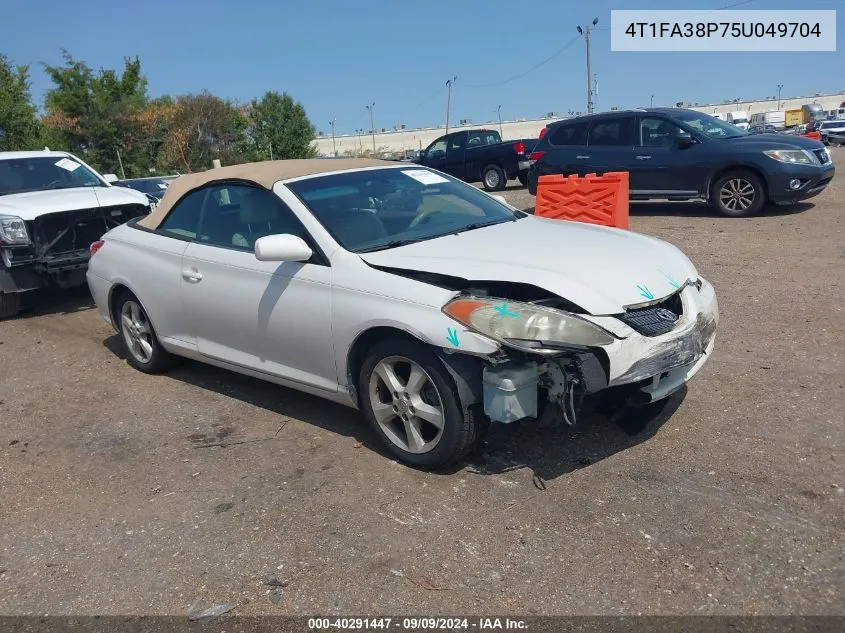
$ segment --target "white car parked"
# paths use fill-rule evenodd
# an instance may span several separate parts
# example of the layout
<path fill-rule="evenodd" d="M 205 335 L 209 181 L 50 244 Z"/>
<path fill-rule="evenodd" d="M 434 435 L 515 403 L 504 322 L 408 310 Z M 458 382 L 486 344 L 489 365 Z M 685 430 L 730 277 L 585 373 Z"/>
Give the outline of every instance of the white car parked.
<path fill-rule="evenodd" d="M 66 287 L 86 284 L 85 269 L 88 261 L 90 244 L 108 230 L 133 218 L 145 215 L 150 211 L 150 204 L 145 195 L 134 190 L 112 187 L 107 179 L 78 158 L 66 152 L 26 151 L 22 152 L 0 152 L 0 319 L 15 316 L 19 310 L 21 293 L 51 285 Z"/>
<path fill-rule="evenodd" d="M 269 162 L 234 166 L 181 177 L 172 183 L 155 212 L 112 230 L 92 245 L 87 278 L 101 315 L 122 334 L 129 362 L 144 373 L 163 371 L 173 355 L 189 357 L 360 408 L 392 452 L 409 465 L 440 468 L 465 456 L 478 442 L 489 420 L 505 423 L 548 414 L 573 424 L 581 397 L 604 390 L 644 403 L 667 398 L 699 370 L 713 349 L 718 312 L 714 289 L 677 248 L 657 239 L 622 230 L 534 217 L 450 176 L 420 167 L 372 160 L 340 159 Z"/>

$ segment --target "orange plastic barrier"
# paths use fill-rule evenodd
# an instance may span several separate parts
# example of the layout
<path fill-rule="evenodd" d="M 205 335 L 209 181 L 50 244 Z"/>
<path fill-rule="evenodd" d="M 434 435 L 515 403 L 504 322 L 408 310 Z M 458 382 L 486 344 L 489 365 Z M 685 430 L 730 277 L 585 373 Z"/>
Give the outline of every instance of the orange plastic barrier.
<path fill-rule="evenodd" d="M 816 131 L 812 131 L 801 135 L 802 136 L 813 139 L 814 140 L 820 140 L 821 138 L 820 132 Z"/>
<path fill-rule="evenodd" d="M 543 217 L 576 221 L 620 228 L 629 229 L 629 172 L 608 172 L 601 176 L 594 174 L 588 174 L 582 178 L 577 176 L 548 175 L 539 177 L 536 195 L 535 215 Z"/>

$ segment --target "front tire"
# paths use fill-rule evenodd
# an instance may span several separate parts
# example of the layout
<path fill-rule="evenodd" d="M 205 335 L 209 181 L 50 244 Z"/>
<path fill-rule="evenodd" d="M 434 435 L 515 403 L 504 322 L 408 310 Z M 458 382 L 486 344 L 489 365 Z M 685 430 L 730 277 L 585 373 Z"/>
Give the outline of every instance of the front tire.
<path fill-rule="evenodd" d="M 765 202 L 765 190 L 762 182 L 756 174 L 748 171 L 739 170 L 726 173 L 717 179 L 712 186 L 710 200 L 713 207 L 722 214 L 729 217 L 746 217 L 758 213 L 762 208 Z"/>
<path fill-rule="evenodd" d="M 0 320 L 12 318 L 17 315 L 20 309 L 20 294 L 16 292 L 11 293 L 0 293 Z"/>
<path fill-rule="evenodd" d="M 120 298 L 116 307 L 117 321 L 127 359 L 130 364 L 140 371 L 150 374 L 160 373 L 169 367 L 172 362 L 172 357 L 159 343 L 152 324 L 144 309 L 135 295 L 130 292 L 125 292 Z"/>
<path fill-rule="evenodd" d="M 499 165 L 489 165 L 482 171 L 482 182 L 483 188 L 487 191 L 499 191 L 505 189 L 507 182 L 507 178 Z"/>
<path fill-rule="evenodd" d="M 369 351 L 360 368 L 358 379 L 358 391 L 362 411 L 389 451 L 406 464 L 427 469 L 442 469 L 455 463 L 470 452 L 481 439 L 482 422 L 472 410 L 465 417 L 454 381 L 437 356 L 426 346 L 418 342 L 398 337 L 379 341 Z"/>

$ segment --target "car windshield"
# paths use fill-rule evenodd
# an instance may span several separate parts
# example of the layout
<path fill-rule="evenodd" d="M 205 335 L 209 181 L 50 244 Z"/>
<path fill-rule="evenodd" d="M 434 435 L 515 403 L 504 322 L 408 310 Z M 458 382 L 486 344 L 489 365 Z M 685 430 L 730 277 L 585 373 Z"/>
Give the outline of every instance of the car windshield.
<path fill-rule="evenodd" d="M 0 195 L 4 195 L 46 190 L 99 186 L 106 186 L 96 174 L 77 161 L 68 157 L 50 156 L 48 157 L 39 157 L 0 159 Z"/>
<path fill-rule="evenodd" d="M 403 169 L 388 168 L 325 175 L 292 182 L 287 185 L 303 202 L 333 237 L 347 250 L 359 253 L 386 249 L 526 217 L 524 213 L 512 209 L 474 187 L 457 180 L 423 168 Z"/>
<path fill-rule="evenodd" d="M 698 132 L 702 133 L 710 138 L 717 139 L 733 138 L 747 135 L 747 132 L 737 127 L 733 124 L 724 122 L 709 115 L 691 111 L 681 111 L 679 112 L 673 112 L 671 116 L 678 122 L 689 127 Z"/>
<path fill-rule="evenodd" d="M 167 188 L 167 184 L 164 180 L 153 179 L 151 180 L 134 180 L 120 181 L 114 184 L 130 188 L 149 194 L 160 197 L 162 196 Z"/>

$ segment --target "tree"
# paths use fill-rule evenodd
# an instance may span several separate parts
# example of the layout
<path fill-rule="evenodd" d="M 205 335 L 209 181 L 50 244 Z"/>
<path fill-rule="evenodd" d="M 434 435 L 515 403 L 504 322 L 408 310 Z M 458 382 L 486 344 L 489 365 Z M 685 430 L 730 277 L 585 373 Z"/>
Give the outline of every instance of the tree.
<path fill-rule="evenodd" d="M 245 136 L 247 121 L 243 113 L 234 104 L 206 92 L 196 95 L 185 95 L 176 98 L 173 107 L 172 120 L 162 146 L 162 161 L 181 171 L 190 171 L 209 169 L 214 159 L 220 159 L 223 164 L 234 164 L 246 162 L 250 157 Z"/>
<path fill-rule="evenodd" d="M 139 117 L 147 103 L 146 89 L 147 83 L 141 72 L 141 64 L 138 58 L 125 58 L 122 76 L 112 69 L 101 69 L 96 73 L 83 62 L 75 60 L 67 51 L 63 51 L 64 66 L 50 66 L 45 64 L 45 69 L 56 87 L 48 91 L 45 102 L 47 112 L 43 122 L 62 138 L 70 151 L 85 155 L 86 159 L 105 171 L 117 171 L 119 166 L 118 151 L 122 154 L 125 166 L 136 167 L 144 162 L 133 155 L 134 147 L 131 139 L 139 137 Z"/>
<path fill-rule="evenodd" d="M 302 105 L 287 94 L 269 91 L 259 100 L 253 100 L 249 107 L 249 124 L 248 135 L 251 141 L 255 157 L 260 160 L 275 159 L 312 158 L 318 154 L 313 142 L 315 137 L 315 128 L 308 118 Z"/>
<path fill-rule="evenodd" d="M 5 56 L 0 53 L 0 151 L 28 149 L 34 149 L 39 140 L 39 123 L 36 108 L 32 103 L 28 67 L 23 65 L 13 67 Z"/>

